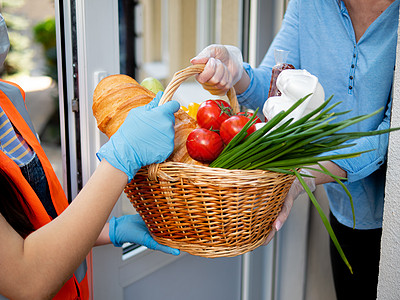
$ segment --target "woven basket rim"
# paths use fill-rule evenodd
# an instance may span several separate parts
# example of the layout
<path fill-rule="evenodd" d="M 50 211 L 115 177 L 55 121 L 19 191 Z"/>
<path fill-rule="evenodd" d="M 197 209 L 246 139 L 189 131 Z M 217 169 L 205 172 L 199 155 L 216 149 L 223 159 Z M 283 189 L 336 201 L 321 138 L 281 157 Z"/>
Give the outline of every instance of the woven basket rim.
<path fill-rule="evenodd" d="M 151 168 L 150 166 L 144 167 L 138 171 L 142 173 L 148 173 L 149 180 L 157 180 L 158 178 L 169 181 L 178 181 L 187 174 L 196 173 L 199 178 L 204 175 L 205 177 L 210 176 L 214 177 L 218 176 L 224 179 L 234 178 L 237 179 L 243 179 L 244 181 L 255 180 L 262 180 L 266 178 L 281 178 L 287 176 L 294 176 L 294 175 L 272 171 L 257 169 L 253 170 L 231 169 L 217 168 L 206 166 L 176 162 L 167 161 L 156 165 Z"/>
<path fill-rule="evenodd" d="M 277 174 L 288 175 L 285 173 L 278 172 L 274 171 L 257 169 L 252 170 L 242 169 L 228 169 L 215 167 L 211 167 L 203 165 L 191 164 L 179 162 L 166 161 L 159 164 L 160 167 L 179 167 L 191 169 L 200 169 L 202 170 L 211 172 L 216 171 L 223 171 L 228 174 L 231 173 L 233 174 L 238 173 L 249 173 L 247 174 L 256 173 L 264 173 Z"/>

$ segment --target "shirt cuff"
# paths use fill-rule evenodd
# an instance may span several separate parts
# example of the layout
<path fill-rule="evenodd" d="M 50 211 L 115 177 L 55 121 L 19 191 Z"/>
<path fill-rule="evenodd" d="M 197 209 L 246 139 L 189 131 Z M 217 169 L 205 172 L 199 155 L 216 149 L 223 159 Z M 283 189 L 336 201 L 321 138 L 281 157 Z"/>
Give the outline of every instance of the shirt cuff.
<path fill-rule="evenodd" d="M 251 66 L 247 63 L 243 63 L 244 70 L 246 71 L 250 79 L 250 83 L 247 89 L 242 94 L 238 94 L 237 97 L 238 102 L 239 104 L 247 107 L 251 107 L 251 99 L 250 95 L 251 95 L 254 89 L 254 72 Z"/>

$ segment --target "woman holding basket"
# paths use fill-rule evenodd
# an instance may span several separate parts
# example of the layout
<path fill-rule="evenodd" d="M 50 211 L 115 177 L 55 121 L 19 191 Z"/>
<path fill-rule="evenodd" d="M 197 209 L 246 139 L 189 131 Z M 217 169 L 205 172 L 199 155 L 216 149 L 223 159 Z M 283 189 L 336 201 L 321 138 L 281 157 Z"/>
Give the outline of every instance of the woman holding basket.
<path fill-rule="evenodd" d="M 390 128 L 391 89 L 395 64 L 399 10 L 399 1 L 351 0 L 291 0 L 289 4 L 281 27 L 259 67 L 253 69 L 248 63 L 242 63 L 242 56 L 240 50 L 232 46 L 214 45 L 209 46 L 192 59 L 192 64 L 207 63 L 204 71 L 196 77 L 198 81 L 213 94 L 224 94 L 233 85 L 238 95 L 238 100 L 240 104 L 253 109 L 262 108 L 268 97 L 272 68 L 275 64 L 274 57 L 274 48 L 289 51 L 287 62 L 298 69 L 304 69 L 318 77 L 327 95 L 334 95 L 333 102 L 343 102 L 337 107 L 342 111 L 350 110 L 350 117 L 359 115 L 385 107 L 382 112 L 354 127 L 350 127 L 348 131 L 367 131 Z M 312 192 L 316 185 L 323 184 L 329 199 L 331 213 L 330 220 L 334 231 L 354 271 L 352 276 L 331 242 L 331 258 L 335 287 L 338 299 L 375 299 L 378 278 L 385 177 L 385 164 L 388 142 L 388 134 L 380 136 L 363 137 L 353 141 L 356 145 L 352 147 L 329 152 L 329 154 L 347 153 L 375 149 L 356 158 L 331 161 L 321 163 L 333 174 L 347 178 L 346 185 L 353 197 L 356 221 L 354 230 L 350 201 L 340 185 L 329 176 L 316 171 L 310 171 L 314 178 L 304 177 Z M 296 179 L 293 184 L 267 242 L 271 240 L 275 232 L 279 230 L 288 216 L 294 200 L 305 190 Z"/>

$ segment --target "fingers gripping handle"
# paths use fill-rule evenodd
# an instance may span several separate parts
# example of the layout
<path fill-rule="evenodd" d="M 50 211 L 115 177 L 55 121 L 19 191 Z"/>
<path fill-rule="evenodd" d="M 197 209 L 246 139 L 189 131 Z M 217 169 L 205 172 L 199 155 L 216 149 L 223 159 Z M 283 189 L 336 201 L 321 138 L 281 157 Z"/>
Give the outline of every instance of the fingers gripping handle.
<path fill-rule="evenodd" d="M 160 101 L 159 106 L 171 100 L 174 94 L 181 84 L 187 79 L 192 76 L 196 75 L 200 73 L 204 70 L 205 64 L 195 64 L 197 65 L 192 65 L 175 73 L 171 81 L 166 88 Z M 235 113 L 239 112 L 239 105 L 237 101 L 235 90 L 232 87 L 227 94 L 230 104 L 234 112 Z"/>

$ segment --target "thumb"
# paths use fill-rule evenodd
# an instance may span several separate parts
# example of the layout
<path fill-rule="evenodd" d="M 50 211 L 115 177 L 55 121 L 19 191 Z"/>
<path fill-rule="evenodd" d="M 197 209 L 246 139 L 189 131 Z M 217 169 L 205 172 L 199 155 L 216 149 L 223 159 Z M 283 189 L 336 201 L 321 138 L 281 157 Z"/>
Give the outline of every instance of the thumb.
<path fill-rule="evenodd" d="M 160 106 L 158 106 L 158 109 L 162 109 L 166 111 L 169 111 L 173 113 L 177 112 L 180 108 L 180 106 L 179 102 L 175 101 L 176 100 L 172 100 Z"/>
<path fill-rule="evenodd" d="M 277 217 L 272 226 L 276 231 L 279 231 L 287 219 L 293 205 L 293 198 L 291 197 L 287 197 L 284 202 L 281 210 Z"/>
<path fill-rule="evenodd" d="M 197 56 L 193 58 L 189 61 L 193 64 L 206 64 L 208 61 L 210 57 L 202 56 Z"/>
<path fill-rule="evenodd" d="M 152 101 L 145 105 L 145 109 L 148 110 L 150 110 L 158 106 L 160 100 L 163 94 L 162 90 L 161 92 L 160 90 L 156 95 L 156 96 Z"/>
<path fill-rule="evenodd" d="M 276 230 L 273 226 L 272 226 L 270 231 L 268 235 L 266 240 L 265 241 L 262 245 L 264 246 L 268 244 L 274 237 L 277 231 Z"/>
<path fill-rule="evenodd" d="M 174 255 L 178 255 L 180 254 L 180 250 L 179 249 L 171 248 L 167 246 L 161 244 L 156 241 L 149 235 L 149 237 L 144 244 L 147 248 L 154 250 L 161 251 L 165 253 Z"/>

